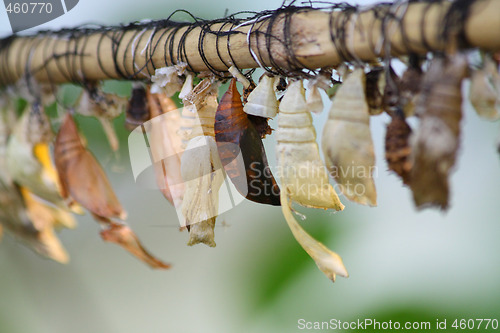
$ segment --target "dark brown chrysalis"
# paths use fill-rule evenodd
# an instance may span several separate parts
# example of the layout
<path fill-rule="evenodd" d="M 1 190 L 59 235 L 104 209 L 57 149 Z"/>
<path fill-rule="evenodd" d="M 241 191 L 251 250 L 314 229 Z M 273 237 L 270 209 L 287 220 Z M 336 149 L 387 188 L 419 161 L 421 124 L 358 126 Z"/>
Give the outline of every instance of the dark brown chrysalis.
<path fill-rule="evenodd" d="M 238 191 L 249 200 L 259 203 L 280 206 L 280 193 L 279 188 L 269 168 L 264 148 L 259 134 L 248 118 L 247 114 L 243 110 L 241 97 L 236 87 L 236 80 L 233 78 L 227 91 L 222 97 L 215 116 L 215 137 L 219 156 L 226 172 Z"/>
<path fill-rule="evenodd" d="M 420 117 L 420 126 L 412 138 L 411 147 L 411 159 L 412 167 L 410 184 L 416 206 L 420 208 L 427 206 L 436 206 L 447 210 L 449 198 L 449 190 L 448 177 L 455 163 L 457 150 L 459 146 L 460 124 L 462 116 L 462 103 L 461 86 L 462 80 L 466 77 L 468 68 L 466 56 L 461 53 L 434 58 L 423 79 L 421 92 L 415 108 L 416 115 Z"/>
<path fill-rule="evenodd" d="M 126 113 L 125 127 L 130 131 L 134 130 L 134 129 L 150 119 L 150 112 L 148 104 L 146 88 L 143 84 L 133 85 L 132 94 L 127 106 Z"/>
<path fill-rule="evenodd" d="M 366 74 L 365 93 L 367 103 L 369 107 L 369 111 L 371 115 L 375 115 L 379 114 L 383 112 L 383 86 L 386 82 L 383 82 L 384 78 L 384 71 L 383 67 L 373 67 L 371 71 Z"/>
<path fill-rule="evenodd" d="M 411 167 L 411 164 L 409 159 L 411 150 L 409 143 L 409 138 L 412 131 L 410 127 L 407 123 L 403 112 L 399 108 L 396 111 L 391 113 L 391 121 L 387 127 L 385 139 L 385 157 L 387 161 L 389 169 L 399 175 L 402 179 L 404 184 L 409 184 Z"/>

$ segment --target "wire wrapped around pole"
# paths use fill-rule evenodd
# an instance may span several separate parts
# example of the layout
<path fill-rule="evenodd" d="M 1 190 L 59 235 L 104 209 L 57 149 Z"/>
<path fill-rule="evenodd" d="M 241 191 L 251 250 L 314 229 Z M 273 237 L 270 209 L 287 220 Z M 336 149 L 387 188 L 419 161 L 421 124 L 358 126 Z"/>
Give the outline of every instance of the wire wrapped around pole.
<path fill-rule="evenodd" d="M 197 20 L 193 23 L 180 23 L 166 20 L 116 27 L 86 28 L 68 29 L 56 32 L 45 31 L 33 36 L 11 36 L 0 40 L 0 86 L 14 83 L 27 73 L 40 81 L 49 81 L 54 83 L 90 81 L 108 79 L 142 80 L 149 78 L 157 68 L 185 62 L 190 70 L 196 72 L 209 70 L 222 77 L 232 63 L 240 69 L 262 67 L 291 75 L 303 69 L 311 70 L 338 65 L 344 61 L 372 61 L 384 56 L 384 50 L 390 50 L 393 56 L 445 50 L 451 41 L 443 37 L 443 24 L 458 22 L 449 15 L 454 3 L 467 2 L 467 15 L 462 15 L 461 30 L 454 35 L 461 37 L 460 47 L 475 47 L 487 50 L 500 50 L 500 0 L 458 0 L 454 2 L 445 1 L 399 2 L 392 4 L 379 4 L 367 9 L 338 4 L 320 9 L 290 6 L 273 11 L 258 13 L 247 19 L 237 19 L 233 16 L 218 20 L 210 21 Z"/>

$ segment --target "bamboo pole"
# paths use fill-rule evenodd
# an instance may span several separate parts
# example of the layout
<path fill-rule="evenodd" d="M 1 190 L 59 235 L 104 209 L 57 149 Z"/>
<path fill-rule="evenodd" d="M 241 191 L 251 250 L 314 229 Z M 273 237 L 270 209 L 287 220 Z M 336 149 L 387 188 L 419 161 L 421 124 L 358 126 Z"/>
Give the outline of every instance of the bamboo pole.
<path fill-rule="evenodd" d="M 244 25 L 233 29 L 241 33 L 217 37 L 213 34 L 204 34 L 203 45 L 199 46 L 202 28 L 183 27 L 176 31 L 172 43 L 166 43 L 170 37 L 169 28 L 144 30 L 138 34 L 137 30 L 122 31 L 120 43 L 109 37 L 109 32 L 92 32 L 84 37 L 70 38 L 59 36 L 40 36 L 16 37 L 8 43 L 0 40 L 0 86 L 14 83 L 28 70 L 37 80 L 58 83 L 72 81 L 114 79 L 124 78 L 123 73 L 136 73 L 139 68 L 143 71 L 125 79 L 142 79 L 154 74 L 154 69 L 178 63 L 182 60 L 177 53 L 183 34 L 187 31 L 184 42 L 185 55 L 192 69 L 197 72 L 208 70 L 207 61 L 216 71 L 225 71 L 234 62 L 238 68 L 254 68 L 259 66 L 249 49 L 246 37 L 252 25 Z M 343 54 L 332 41 L 332 27 L 339 27 L 345 32 L 344 47 L 349 54 L 362 61 L 373 61 L 384 54 L 383 41 L 384 35 L 389 44 L 391 55 L 398 56 L 411 52 L 420 53 L 445 50 L 447 44 L 440 37 L 440 30 L 451 2 L 409 3 L 406 9 L 387 6 L 403 19 L 399 22 L 394 19 L 386 20 L 384 26 L 382 17 L 376 15 L 376 9 L 383 9 L 384 4 L 362 11 L 348 17 L 341 11 L 305 10 L 290 15 L 289 35 L 285 37 L 285 16 L 280 14 L 269 29 L 269 18 L 259 21 L 251 31 L 250 42 L 252 49 L 262 65 L 278 67 L 283 70 L 312 69 L 335 66 L 344 61 Z M 468 20 L 464 24 L 465 36 L 471 47 L 495 51 L 500 49 L 500 0 L 479 0 L 472 5 Z M 217 23 L 210 26 L 212 31 L 228 31 L 235 26 L 229 24 Z M 269 48 L 265 47 L 266 36 L 270 32 L 273 37 Z M 204 50 L 205 62 L 199 51 L 200 46 Z M 153 51 L 150 45 L 159 45 Z"/>

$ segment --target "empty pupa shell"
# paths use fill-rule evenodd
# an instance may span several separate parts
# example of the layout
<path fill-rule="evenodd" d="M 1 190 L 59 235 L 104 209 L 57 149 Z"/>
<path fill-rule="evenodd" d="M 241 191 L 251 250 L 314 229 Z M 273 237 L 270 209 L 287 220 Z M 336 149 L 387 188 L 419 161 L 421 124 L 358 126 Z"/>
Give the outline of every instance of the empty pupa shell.
<path fill-rule="evenodd" d="M 412 168 L 410 184 L 417 209 L 429 206 L 436 206 L 444 209 L 448 208 L 449 194 L 449 188 L 448 179 L 450 171 L 454 166 L 459 145 L 460 123 L 462 116 L 462 106 L 461 84 L 467 73 L 467 60 L 464 54 L 459 53 L 445 57 L 434 57 L 423 79 L 422 91 L 417 102 L 415 113 L 420 116 L 420 123 L 418 129 L 410 139 Z"/>
<path fill-rule="evenodd" d="M 185 191 L 181 209 L 184 218 L 183 225 L 187 226 L 190 234 L 188 245 L 203 243 L 211 247 L 215 247 L 214 234 L 215 220 L 218 214 L 219 198 L 219 191 L 224 180 L 225 174 L 217 150 L 214 129 L 215 116 L 218 105 L 217 100 L 218 84 L 209 79 L 203 79 L 183 101 L 185 106 L 183 112 L 194 114 L 194 118 L 188 120 L 188 141 L 184 152 L 181 158 L 181 172 L 185 187 Z"/>
<path fill-rule="evenodd" d="M 213 247 L 215 246 L 213 229 L 215 225 L 215 219 L 218 214 L 219 198 L 219 190 L 224 181 L 225 174 L 217 150 L 217 146 L 214 137 L 210 136 L 198 136 L 190 140 L 181 159 L 181 171 L 185 186 L 185 192 L 182 204 L 182 213 L 185 219 L 184 224 L 189 228 L 190 238 L 188 245 L 193 245 L 199 243 L 204 243 L 209 246 Z"/>
<path fill-rule="evenodd" d="M 181 174 L 181 166 L 182 144 L 181 138 L 178 133 L 180 126 L 180 114 L 174 102 L 169 98 L 162 94 L 154 94 L 148 93 L 148 102 L 152 119 L 146 124 L 149 135 L 148 139 L 154 164 L 155 174 L 157 183 L 162 193 L 172 205 L 177 208 L 181 206 L 184 193 L 184 185 Z"/>
<path fill-rule="evenodd" d="M 485 55 L 483 68 L 473 71 L 471 78 L 469 94 L 469 99 L 474 108 L 479 116 L 482 118 L 493 121 L 500 119 L 500 74 L 496 71 L 496 66 L 491 58 Z"/>
<path fill-rule="evenodd" d="M 331 175 L 337 182 L 344 195 L 350 200 L 365 205 L 376 206 L 376 190 L 372 175 L 375 168 L 375 157 L 369 124 L 370 118 L 369 109 L 365 96 L 365 82 L 363 69 L 357 68 L 343 82 L 333 100 L 323 131 L 322 144 L 326 165 Z"/>
<path fill-rule="evenodd" d="M 336 253 L 330 250 L 324 245 L 309 235 L 300 225 L 293 216 L 291 209 L 291 204 L 288 199 L 288 194 L 283 190 L 280 195 L 281 199 L 282 211 L 289 227 L 297 241 L 314 261 L 320 270 L 334 283 L 337 275 L 347 278 L 349 276 L 341 257 Z"/>
<path fill-rule="evenodd" d="M 307 96 L 306 101 L 308 110 L 313 113 L 318 114 L 322 112 L 324 107 L 321 95 L 319 89 L 317 85 L 313 84 L 314 85 L 311 85 L 307 91 Z"/>
<path fill-rule="evenodd" d="M 54 149 L 54 157 L 56 166 L 62 187 L 62 194 L 63 198 L 73 200 L 80 204 L 94 214 L 99 217 L 107 219 L 115 217 L 122 219 L 126 219 L 126 214 L 118 200 L 104 171 L 90 151 L 85 148 L 81 140 L 75 123 L 71 114 L 67 113 L 56 138 Z"/>
<path fill-rule="evenodd" d="M 333 188 L 329 182 L 327 170 L 320 158 L 319 150 L 316 140 L 316 133 L 312 124 L 311 114 L 307 109 L 302 81 L 297 81 L 290 84 L 280 105 L 280 112 L 278 120 L 277 141 L 277 147 L 278 163 L 281 173 L 280 177 L 283 191 L 287 190 L 292 200 L 304 206 L 317 208 L 341 210 L 344 208 Z"/>
<path fill-rule="evenodd" d="M 243 110 L 248 114 L 262 117 L 267 118 L 272 118 L 276 116 L 278 109 L 278 103 L 274 89 L 274 83 L 275 79 L 274 77 L 270 77 L 264 74 L 256 88 L 252 91 L 248 97 L 248 102 L 244 105 Z"/>

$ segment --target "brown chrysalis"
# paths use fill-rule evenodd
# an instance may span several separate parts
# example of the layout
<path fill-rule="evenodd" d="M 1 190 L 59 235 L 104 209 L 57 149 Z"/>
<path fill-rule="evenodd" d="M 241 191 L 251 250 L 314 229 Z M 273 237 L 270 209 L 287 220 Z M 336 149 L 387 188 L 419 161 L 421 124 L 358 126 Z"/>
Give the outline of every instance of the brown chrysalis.
<path fill-rule="evenodd" d="M 126 214 L 118 200 L 110 184 L 106 175 L 101 167 L 90 151 L 85 148 L 80 139 L 76 125 L 71 114 L 67 113 L 65 117 L 55 141 L 54 153 L 55 163 L 60 179 L 62 196 L 66 199 L 70 198 L 80 204 L 91 212 L 97 217 L 105 219 L 116 217 L 122 219 L 126 219 Z"/>
<path fill-rule="evenodd" d="M 249 200 L 259 203 L 274 205 L 280 205 L 280 193 L 279 188 L 269 168 L 264 148 L 259 134 L 244 112 L 241 97 L 236 87 L 236 80 L 233 79 L 227 91 L 222 97 L 216 113 L 214 129 L 218 152 L 220 158 L 226 172 L 238 191 Z"/>
<path fill-rule="evenodd" d="M 96 220 L 100 221 L 106 228 L 100 233 L 103 240 L 115 243 L 123 247 L 130 253 L 154 268 L 170 268 L 168 265 L 153 257 L 141 244 L 137 237 L 128 226 L 113 222 L 112 218 L 126 219 L 126 214 L 118 200 L 103 170 L 94 157 L 83 145 L 79 136 L 77 128 L 72 116 L 67 113 L 55 142 L 54 155 L 62 186 L 62 194 L 65 199 L 70 198 L 74 200 L 90 211 Z"/>
<path fill-rule="evenodd" d="M 401 109 L 397 109 L 395 112 L 391 113 L 391 121 L 387 127 L 385 139 L 385 156 L 388 164 L 389 170 L 391 170 L 397 174 L 402 178 L 404 184 L 408 184 L 410 179 L 411 164 L 409 160 L 411 149 L 409 145 L 409 138 L 412 131 L 410 127 L 406 122 L 404 114 Z"/>

